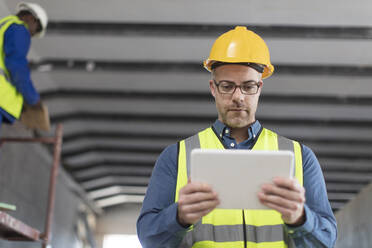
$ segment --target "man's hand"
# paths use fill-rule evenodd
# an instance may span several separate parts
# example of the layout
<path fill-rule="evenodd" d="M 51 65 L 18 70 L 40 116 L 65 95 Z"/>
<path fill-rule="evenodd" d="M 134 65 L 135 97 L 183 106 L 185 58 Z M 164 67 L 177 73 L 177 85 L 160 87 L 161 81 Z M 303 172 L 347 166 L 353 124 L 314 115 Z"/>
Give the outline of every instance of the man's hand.
<path fill-rule="evenodd" d="M 29 109 L 42 109 L 43 104 L 41 100 L 38 101 L 38 102 L 33 105 L 29 105 L 26 103 L 23 104 L 22 112 L 26 112 Z"/>
<path fill-rule="evenodd" d="M 213 191 L 213 189 L 208 184 L 189 181 L 187 185 L 180 189 L 179 193 L 178 210 L 178 215 L 177 215 L 179 223 L 184 226 L 194 224 L 201 218 L 206 215 L 214 209 L 220 203 L 218 197 L 217 193 Z"/>
<path fill-rule="evenodd" d="M 286 224 L 298 226 L 303 224 L 305 221 L 304 202 L 305 204 L 305 189 L 300 185 L 296 179 L 291 179 L 279 177 L 273 178 L 273 184 L 265 184 L 261 186 L 261 190 L 258 194 L 259 199 L 262 204 L 277 211 L 282 214 L 282 219 Z"/>
<path fill-rule="evenodd" d="M 37 108 L 41 109 L 43 104 L 41 100 L 39 100 L 36 104 L 32 105 L 31 106 L 31 107 L 36 108 Z"/>

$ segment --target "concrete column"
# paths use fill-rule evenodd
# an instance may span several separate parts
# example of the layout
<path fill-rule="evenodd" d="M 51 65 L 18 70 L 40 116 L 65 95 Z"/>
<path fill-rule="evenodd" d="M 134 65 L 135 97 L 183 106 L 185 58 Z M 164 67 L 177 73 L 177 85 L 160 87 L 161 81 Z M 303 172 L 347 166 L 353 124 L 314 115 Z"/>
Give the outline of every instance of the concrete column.
<path fill-rule="evenodd" d="M 340 210 L 336 213 L 336 217 L 338 226 L 338 239 L 336 243 L 336 248 L 348 248 L 353 247 L 364 248 L 368 248 L 372 247 L 372 216 L 371 212 L 372 200 L 372 183 L 366 187 L 353 199 L 348 203 Z"/>

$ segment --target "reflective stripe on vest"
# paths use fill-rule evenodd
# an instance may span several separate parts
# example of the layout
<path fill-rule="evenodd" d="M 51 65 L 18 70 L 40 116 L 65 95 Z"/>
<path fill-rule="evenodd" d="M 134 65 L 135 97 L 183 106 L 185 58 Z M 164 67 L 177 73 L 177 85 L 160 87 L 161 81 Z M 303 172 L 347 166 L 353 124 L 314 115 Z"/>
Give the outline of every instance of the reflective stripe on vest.
<path fill-rule="evenodd" d="M 18 17 L 14 16 L 8 16 L 0 20 L 0 48 L 1 46 L 0 55 L 0 107 L 13 116 L 18 119 L 21 113 L 22 108 L 23 104 L 23 96 L 19 93 L 11 82 L 8 71 L 5 65 L 5 56 L 3 48 L 4 46 L 4 36 L 6 31 L 10 25 L 15 24 L 24 25 L 24 22 L 19 19 Z"/>
<path fill-rule="evenodd" d="M 210 240 L 212 233 L 214 236 L 215 242 L 226 242 L 243 241 L 243 234 L 241 225 L 227 225 L 215 226 L 211 224 L 204 224 L 200 230 L 196 229 L 193 237 L 197 240 Z M 247 224 L 246 229 L 247 237 L 250 239 L 246 241 L 258 243 L 263 242 L 274 242 L 282 240 L 283 232 L 281 225 L 263 226 L 248 226 Z M 267 237 L 271 238 L 268 241 Z"/>
<path fill-rule="evenodd" d="M 183 248 L 196 247 L 244 247 L 244 229 L 245 231 L 246 247 L 295 247 L 293 242 L 285 232 L 280 214 L 276 211 L 272 210 L 239 210 L 215 209 L 190 228 L 179 246 Z M 201 132 L 180 142 L 179 143 L 178 171 L 175 201 L 178 201 L 178 192 L 187 182 L 190 171 L 190 163 L 189 165 L 191 151 L 198 148 L 211 149 L 224 149 L 224 146 L 211 127 Z M 257 138 L 252 150 L 288 150 L 294 152 L 295 156 L 295 175 L 302 186 L 302 155 L 301 148 L 299 143 L 278 135 L 270 130 L 263 128 Z M 245 222 L 245 228 L 242 226 Z"/>

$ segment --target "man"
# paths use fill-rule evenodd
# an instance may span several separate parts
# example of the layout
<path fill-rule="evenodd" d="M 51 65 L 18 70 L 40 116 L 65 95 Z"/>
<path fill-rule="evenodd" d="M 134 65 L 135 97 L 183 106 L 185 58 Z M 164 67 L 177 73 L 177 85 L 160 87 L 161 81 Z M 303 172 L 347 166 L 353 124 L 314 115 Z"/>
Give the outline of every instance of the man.
<path fill-rule="evenodd" d="M 324 181 L 320 166 L 314 154 L 308 147 L 280 136 L 270 130 L 263 128 L 255 116 L 259 98 L 263 85 L 262 79 L 269 77 L 275 71 L 270 62 L 269 51 L 264 41 L 256 34 L 240 26 L 220 36 L 215 42 L 211 50 L 209 59 L 204 62 L 204 66 L 211 72 L 212 76 L 209 85 L 216 104 L 218 119 L 212 126 L 187 139 L 166 148 L 157 160 L 137 224 L 138 235 L 144 248 L 169 247 L 315 247 L 333 247 L 337 236 L 336 222 L 328 200 Z M 188 153 L 194 148 L 273 150 L 292 150 L 295 155 L 296 179 L 274 178 L 272 182 L 263 185 L 257 196 L 261 202 L 273 210 L 236 210 L 216 209 L 219 203 L 218 196 L 208 184 L 190 181 L 187 174 Z"/>
<path fill-rule="evenodd" d="M 38 5 L 34 3 L 19 3 L 17 9 L 17 16 L 8 16 L 0 20 L 0 45 L 1 49 L 0 66 L 0 128 L 3 121 L 8 123 L 12 123 L 19 118 L 22 110 L 23 103 L 39 107 L 41 106 L 40 97 L 34 87 L 30 77 L 30 71 L 28 67 L 27 54 L 29 50 L 31 41 L 31 37 L 42 37 L 46 30 L 48 18 L 45 11 Z"/>

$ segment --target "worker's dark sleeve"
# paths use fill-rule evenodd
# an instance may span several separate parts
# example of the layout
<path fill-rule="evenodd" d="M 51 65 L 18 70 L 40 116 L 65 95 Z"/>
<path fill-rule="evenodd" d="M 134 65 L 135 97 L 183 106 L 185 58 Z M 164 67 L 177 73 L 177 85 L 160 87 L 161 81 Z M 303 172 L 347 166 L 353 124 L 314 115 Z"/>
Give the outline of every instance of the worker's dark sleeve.
<path fill-rule="evenodd" d="M 297 248 L 306 247 L 334 247 L 337 236 L 337 224 L 328 199 L 324 177 L 319 163 L 315 155 L 311 149 L 303 145 L 302 155 L 303 153 L 303 169 L 304 187 L 306 191 L 305 195 L 306 199 L 305 207 L 306 221 L 301 227 L 292 228 L 287 226 L 288 231 L 294 239 Z"/>
<path fill-rule="evenodd" d="M 31 38 L 28 30 L 23 25 L 13 24 L 7 29 L 4 35 L 4 43 L 5 61 L 5 65 L 10 74 L 11 82 L 16 88 L 18 92 L 22 94 L 26 103 L 30 105 L 34 105 L 39 101 L 40 97 L 38 93 L 34 87 L 31 80 L 29 66 L 28 68 L 27 54 L 29 50 L 31 42 Z"/>
<path fill-rule="evenodd" d="M 150 180 L 145 198 L 142 207 L 140 215 L 137 221 L 137 233 L 143 248 L 156 248 L 177 247 L 186 233 L 186 229 L 179 225 L 177 221 L 177 203 L 175 203 L 175 194 L 177 178 L 177 173 L 178 169 L 177 164 L 177 145 L 171 145 L 164 150 L 159 157 L 156 163 Z"/>

